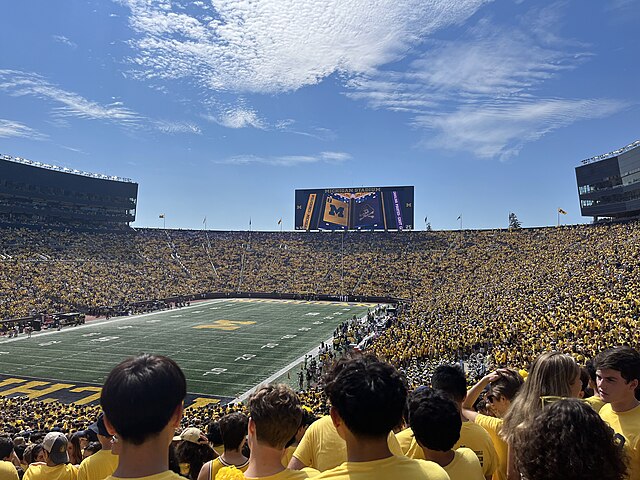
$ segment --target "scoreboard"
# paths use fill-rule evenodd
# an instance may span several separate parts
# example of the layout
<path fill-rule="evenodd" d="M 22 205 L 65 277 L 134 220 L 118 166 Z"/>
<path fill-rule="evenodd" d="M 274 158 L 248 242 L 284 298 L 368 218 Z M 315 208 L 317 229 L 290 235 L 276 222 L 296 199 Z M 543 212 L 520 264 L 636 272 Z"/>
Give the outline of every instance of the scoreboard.
<path fill-rule="evenodd" d="M 412 230 L 414 226 L 414 186 L 401 186 L 397 187 L 369 187 L 295 190 L 295 230 Z"/>

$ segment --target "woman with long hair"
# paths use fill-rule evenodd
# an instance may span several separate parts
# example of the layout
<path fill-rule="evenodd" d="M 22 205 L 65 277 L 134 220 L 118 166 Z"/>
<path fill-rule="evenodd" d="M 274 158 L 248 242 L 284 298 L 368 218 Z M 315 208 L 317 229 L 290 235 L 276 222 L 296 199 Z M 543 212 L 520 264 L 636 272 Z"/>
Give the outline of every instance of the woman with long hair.
<path fill-rule="evenodd" d="M 77 432 L 70 436 L 67 446 L 67 451 L 69 459 L 69 463 L 73 465 L 78 465 L 82 462 L 83 458 L 83 454 L 80 442 L 80 434 Z"/>
<path fill-rule="evenodd" d="M 578 398 L 582 385 L 580 375 L 580 368 L 574 359 L 569 355 L 554 351 L 542 353 L 532 363 L 529 375 L 512 402 L 504 418 L 501 433 L 509 447 L 507 475 L 507 480 L 517 480 L 521 478 L 514 461 L 514 449 L 516 435 L 528 428 L 538 413 L 542 411 L 544 404 L 563 398 Z"/>

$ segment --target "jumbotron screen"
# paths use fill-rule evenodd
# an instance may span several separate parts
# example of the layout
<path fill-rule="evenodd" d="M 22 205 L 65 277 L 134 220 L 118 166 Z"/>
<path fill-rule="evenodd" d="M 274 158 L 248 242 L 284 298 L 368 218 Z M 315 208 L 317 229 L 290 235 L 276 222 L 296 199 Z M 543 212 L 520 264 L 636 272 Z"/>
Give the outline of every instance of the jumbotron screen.
<path fill-rule="evenodd" d="M 412 230 L 414 226 L 414 186 L 401 186 L 397 187 L 373 187 L 295 190 L 295 230 Z"/>

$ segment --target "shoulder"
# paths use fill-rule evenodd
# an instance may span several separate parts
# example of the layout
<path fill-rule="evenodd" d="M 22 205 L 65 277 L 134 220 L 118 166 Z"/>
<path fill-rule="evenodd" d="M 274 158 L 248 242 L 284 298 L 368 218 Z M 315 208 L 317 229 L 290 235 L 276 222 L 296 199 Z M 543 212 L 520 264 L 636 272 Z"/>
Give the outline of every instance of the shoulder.
<path fill-rule="evenodd" d="M 455 454 L 461 458 L 466 462 L 480 464 L 477 456 L 474 451 L 469 448 L 461 447 L 455 450 Z"/>
<path fill-rule="evenodd" d="M 421 470 L 425 473 L 428 480 L 450 480 L 449 476 L 446 472 L 443 467 L 434 462 L 425 460 L 413 460 L 419 463 Z"/>
<path fill-rule="evenodd" d="M 496 431 L 502 427 L 503 421 L 502 419 L 481 414 L 478 414 L 476 418 L 475 423 L 486 429 L 490 429 Z"/>

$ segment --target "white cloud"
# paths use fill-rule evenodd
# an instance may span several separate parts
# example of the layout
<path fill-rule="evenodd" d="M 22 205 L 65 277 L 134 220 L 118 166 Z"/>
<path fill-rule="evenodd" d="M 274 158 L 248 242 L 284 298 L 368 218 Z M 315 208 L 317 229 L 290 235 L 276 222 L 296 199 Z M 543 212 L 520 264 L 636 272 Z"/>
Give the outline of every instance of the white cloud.
<path fill-rule="evenodd" d="M 55 41 L 63 44 L 75 49 L 78 45 L 65 36 L 61 35 L 53 35 L 52 37 Z"/>
<path fill-rule="evenodd" d="M 415 125 L 428 128 L 436 132 L 434 136 L 425 141 L 426 146 L 457 151 L 470 151 L 480 158 L 498 158 L 505 159 L 518 153 L 525 143 L 535 140 L 552 131 L 580 120 L 603 118 L 619 111 L 626 106 L 623 102 L 599 99 L 585 100 L 537 99 L 533 102 L 505 103 L 479 108 L 472 106 L 462 107 L 456 111 L 445 115 L 428 115 L 415 117 Z"/>
<path fill-rule="evenodd" d="M 19 122 L 5 119 L 0 119 L 0 137 L 4 138 L 13 137 L 17 137 L 28 138 L 36 140 L 41 140 L 46 138 L 47 136 L 30 127 Z"/>
<path fill-rule="evenodd" d="M 540 94 L 545 82 L 579 66 L 591 56 L 586 46 L 563 38 L 557 32 L 561 11 L 556 4 L 539 10 L 531 10 L 514 25 L 497 24 L 493 19 L 484 18 L 468 29 L 466 34 L 452 40 L 430 41 L 425 52 L 411 62 L 405 71 L 381 71 L 356 77 L 347 82 L 345 95 L 355 100 L 365 101 L 369 107 L 409 113 L 412 119 L 410 123 L 425 132 L 424 145 L 457 151 L 468 151 L 482 158 L 494 157 L 505 158 L 518 153 L 524 144 L 537 139 L 551 131 L 580 120 L 606 117 L 626 107 L 624 102 L 608 99 L 568 99 L 550 98 Z"/>
<path fill-rule="evenodd" d="M 252 109 L 242 106 L 238 107 L 229 107 L 220 112 L 217 116 L 211 115 L 206 115 L 205 118 L 227 128 L 237 129 L 251 127 L 258 129 L 267 129 L 267 123 L 258 116 L 257 112 Z"/>
<path fill-rule="evenodd" d="M 138 36 L 130 42 L 136 50 L 134 61 L 140 78 L 189 78 L 208 89 L 231 91 L 272 92 L 291 91 L 306 85 L 312 85 L 335 73 L 350 75 L 374 72 L 377 67 L 404 57 L 407 51 L 426 35 L 444 27 L 462 23 L 488 0 L 350 0 L 261 0 L 217 0 L 212 8 L 188 15 L 185 1 L 114 0 L 130 9 L 129 23 Z"/>
<path fill-rule="evenodd" d="M 108 104 L 101 104 L 88 100 L 78 94 L 64 90 L 50 83 L 40 76 L 34 73 L 10 70 L 0 70 L 0 91 L 4 91 L 13 96 L 33 96 L 52 101 L 60 105 L 54 108 L 54 115 L 60 117 L 75 117 L 88 119 L 103 120 L 126 125 L 137 124 L 141 117 L 133 111 L 125 107 L 119 102 Z"/>
<path fill-rule="evenodd" d="M 201 134 L 202 132 L 199 126 L 193 123 L 185 122 L 178 122 L 163 120 L 159 120 L 154 122 L 154 126 L 163 133 L 172 134 L 188 133 L 195 134 Z"/>
<path fill-rule="evenodd" d="M 254 155 L 238 155 L 219 160 L 214 160 L 214 163 L 222 164 L 237 165 L 262 164 L 274 166 L 287 167 L 292 167 L 317 163 L 342 163 L 351 159 L 353 157 L 349 154 L 344 152 L 321 152 L 316 155 L 293 155 L 271 156 L 266 157 Z"/>

